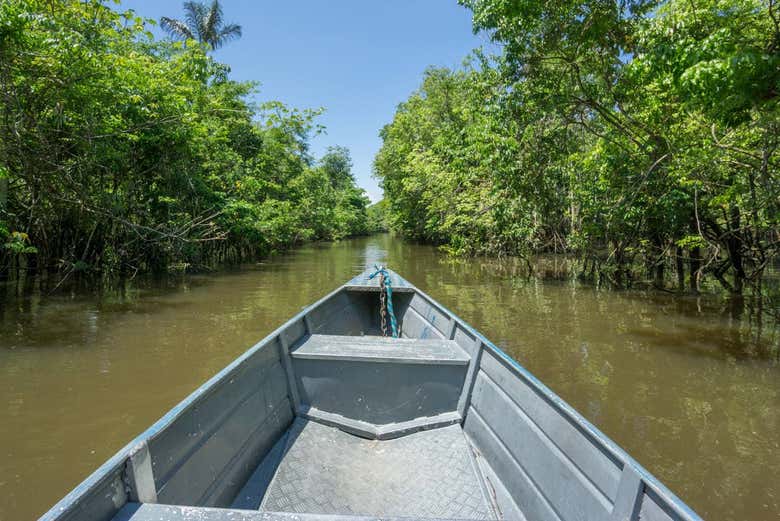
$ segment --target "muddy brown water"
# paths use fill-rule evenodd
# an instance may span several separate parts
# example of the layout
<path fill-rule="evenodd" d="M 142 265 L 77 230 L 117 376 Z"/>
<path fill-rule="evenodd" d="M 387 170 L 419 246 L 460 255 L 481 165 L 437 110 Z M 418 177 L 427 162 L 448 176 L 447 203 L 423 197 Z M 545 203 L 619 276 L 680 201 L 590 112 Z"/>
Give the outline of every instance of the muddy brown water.
<path fill-rule="evenodd" d="M 719 301 L 643 293 L 601 291 L 564 281 L 543 281 L 521 277 L 517 261 L 451 260 L 431 247 L 408 244 L 384 235 L 329 244 L 315 244 L 240 271 L 167 280 L 163 283 L 140 283 L 123 296 L 74 295 L 50 297 L 5 298 L 0 303 L 0 520 L 35 519 L 111 455 L 234 358 L 302 308 L 374 262 L 384 262 L 465 319 L 519 361 L 637 459 L 707 520 L 780 520 L 780 365 L 776 354 L 778 330 L 767 326 L 760 330 L 748 312 L 736 311 Z"/>

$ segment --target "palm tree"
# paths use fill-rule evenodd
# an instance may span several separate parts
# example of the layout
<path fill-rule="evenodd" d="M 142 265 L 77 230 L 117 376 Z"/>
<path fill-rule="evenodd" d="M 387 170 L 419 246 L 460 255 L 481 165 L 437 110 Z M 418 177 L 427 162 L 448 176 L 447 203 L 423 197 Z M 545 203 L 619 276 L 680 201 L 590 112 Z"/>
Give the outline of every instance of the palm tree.
<path fill-rule="evenodd" d="M 224 24 L 222 8 L 218 0 L 213 0 L 210 6 L 204 2 L 190 1 L 184 2 L 185 20 L 180 20 L 167 17 L 162 17 L 160 21 L 162 28 L 175 38 L 182 39 L 194 39 L 200 42 L 209 44 L 213 49 L 217 49 L 230 40 L 241 37 L 241 26 L 236 24 Z"/>

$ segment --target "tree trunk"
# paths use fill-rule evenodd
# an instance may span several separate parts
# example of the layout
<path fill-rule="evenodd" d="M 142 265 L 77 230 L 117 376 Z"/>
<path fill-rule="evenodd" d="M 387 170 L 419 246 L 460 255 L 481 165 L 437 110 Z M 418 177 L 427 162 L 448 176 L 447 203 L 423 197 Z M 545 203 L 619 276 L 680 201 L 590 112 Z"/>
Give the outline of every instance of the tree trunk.
<path fill-rule="evenodd" d="M 0 179 L 0 223 L 5 221 L 7 213 L 8 183 L 8 178 L 6 177 Z M 2 254 L 0 257 L 0 281 L 7 280 L 9 277 L 10 268 L 6 265 L 11 263 L 10 255 Z"/>
<path fill-rule="evenodd" d="M 663 289 L 664 285 L 664 269 L 665 269 L 663 261 L 661 261 L 655 265 L 655 286 L 658 288 Z"/>
<path fill-rule="evenodd" d="M 699 284 L 699 271 L 701 267 L 700 247 L 697 246 L 691 249 L 690 260 L 690 287 L 692 292 L 698 294 L 700 289 Z"/>
<path fill-rule="evenodd" d="M 740 235 L 741 221 L 741 217 L 739 208 L 735 206 L 731 209 L 730 222 L 730 230 L 726 243 L 729 256 L 732 265 L 734 269 L 734 276 L 733 293 L 742 295 L 746 275 L 744 270 L 741 239 Z"/>
<path fill-rule="evenodd" d="M 6 177 L 0 179 L 0 223 L 4 222 L 6 218 L 7 213 L 8 183 L 8 178 Z M 10 271 L 9 266 L 11 262 L 11 256 L 3 253 L 4 254 L 0 254 L 0 281 L 8 280 Z"/>
<path fill-rule="evenodd" d="M 614 276 L 614 283 L 617 289 L 623 289 L 624 285 L 623 271 L 624 259 L 624 252 L 619 244 L 615 244 L 615 252 L 614 257 L 616 268 Z"/>
<path fill-rule="evenodd" d="M 663 239 L 657 235 L 653 238 L 653 243 L 655 247 L 652 255 L 656 257 L 653 259 L 652 272 L 655 288 L 664 289 L 664 281 L 665 261 L 664 254 Z"/>
<path fill-rule="evenodd" d="M 0 219 L 3 219 L 5 215 L 7 204 L 8 195 L 9 181 L 7 177 L 3 178 L 0 178 Z"/>
<path fill-rule="evenodd" d="M 679 245 L 676 249 L 676 268 L 678 284 L 678 289 L 682 294 L 685 290 L 685 277 L 683 255 L 683 250 Z"/>

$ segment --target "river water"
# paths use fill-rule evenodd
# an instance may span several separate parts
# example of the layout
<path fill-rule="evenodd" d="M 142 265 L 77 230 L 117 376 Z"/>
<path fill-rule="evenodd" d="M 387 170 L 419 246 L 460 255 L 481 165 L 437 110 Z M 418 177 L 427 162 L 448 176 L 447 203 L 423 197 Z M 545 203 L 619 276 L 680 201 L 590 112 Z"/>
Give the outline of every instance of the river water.
<path fill-rule="evenodd" d="M 642 293 L 600 291 L 567 281 L 529 279 L 521 275 L 524 268 L 515 260 L 452 260 L 431 247 L 410 244 L 381 235 L 336 243 L 314 244 L 239 271 L 153 282 L 141 281 L 122 296 L 78 295 L 0 299 L 0 520 L 30 519 L 42 513 L 95 468 L 213 374 L 300 309 L 375 262 L 383 262 L 461 316 L 515 358 L 643 464 L 707 520 L 780 520 L 780 370 L 777 329 L 761 326 L 751 314 L 716 301 Z M 558 274 L 557 261 L 549 261 L 539 271 Z"/>

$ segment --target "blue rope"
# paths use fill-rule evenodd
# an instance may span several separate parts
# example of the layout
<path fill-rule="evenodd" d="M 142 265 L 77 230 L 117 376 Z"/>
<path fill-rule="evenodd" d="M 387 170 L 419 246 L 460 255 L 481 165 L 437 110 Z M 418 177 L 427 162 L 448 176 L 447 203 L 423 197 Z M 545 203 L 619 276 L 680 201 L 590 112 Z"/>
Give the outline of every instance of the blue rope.
<path fill-rule="evenodd" d="M 376 271 L 368 277 L 371 279 L 380 274 L 384 276 L 384 279 L 387 296 L 387 307 L 390 318 L 392 333 L 392 338 L 398 338 L 398 334 L 397 323 L 392 304 L 392 289 L 390 275 L 388 271 L 383 267 L 375 266 Z"/>

